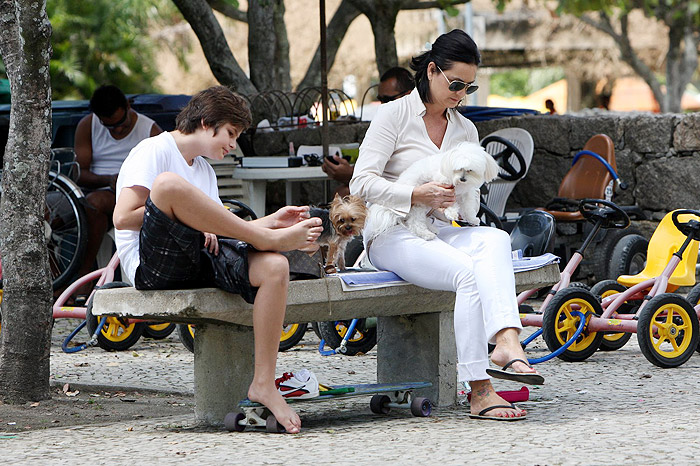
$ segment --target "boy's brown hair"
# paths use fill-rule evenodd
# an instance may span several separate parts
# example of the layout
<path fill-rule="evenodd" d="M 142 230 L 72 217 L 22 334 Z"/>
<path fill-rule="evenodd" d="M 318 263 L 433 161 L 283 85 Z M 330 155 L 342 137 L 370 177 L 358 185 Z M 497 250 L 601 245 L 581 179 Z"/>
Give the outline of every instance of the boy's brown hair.
<path fill-rule="evenodd" d="M 187 105 L 182 109 L 176 118 L 176 129 L 182 133 L 187 134 L 193 133 L 202 126 L 211 127 L 217 132 L 219 128 L 228 123 L 244 131 L 252 124 L 252 118 L 248 103 L 245 98 L 224 86 L 213 86 L 194 95 Z"/>

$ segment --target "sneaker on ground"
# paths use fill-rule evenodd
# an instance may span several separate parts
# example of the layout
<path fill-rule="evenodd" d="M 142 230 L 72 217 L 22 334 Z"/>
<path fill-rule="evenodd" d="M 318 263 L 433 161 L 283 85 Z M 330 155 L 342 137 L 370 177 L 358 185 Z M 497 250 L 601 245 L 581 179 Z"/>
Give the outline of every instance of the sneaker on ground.
<path fill-rule="evenodd" d="M 277 388 L 284 398 L 306 399 L 319 396 L 319 385 L 316 376 L 310 370 L 304 369 L 295 373 L 287 372 L 275 380 Z"/>

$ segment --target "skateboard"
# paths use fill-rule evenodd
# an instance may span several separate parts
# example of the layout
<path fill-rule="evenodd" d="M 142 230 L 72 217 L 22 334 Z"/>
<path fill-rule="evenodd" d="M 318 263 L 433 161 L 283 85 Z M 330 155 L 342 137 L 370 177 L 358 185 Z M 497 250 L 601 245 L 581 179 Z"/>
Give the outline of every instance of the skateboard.
<path fill-rule="evenodd" d="M 307 402 L 319 402 L 368 395 L 373 395 L 370 402 L 370 408 L 373 413 L 380 414 L 388 414 L 392 408 L 403 408 L 410 409 L 412 414 L 417 417 L 429 417 L 432 411 L 432 404 L 428 398 L 414 396 L 413 390 L 428 388 L 433 385 L 428 382 L 408 382 L 406 383 L 322 386 L 319 396 L 305 399 L 288 398 L 286 403 L 293 404 Z M 248 427 L 265 430 L 272 433 L 284 433 L 284 429 L 265 406 L 251 401 L 246 398 L 237 405 L 244 412 L 229 412 L 224 419 L 224 424 L 227 430 L 241 432 Z"/>

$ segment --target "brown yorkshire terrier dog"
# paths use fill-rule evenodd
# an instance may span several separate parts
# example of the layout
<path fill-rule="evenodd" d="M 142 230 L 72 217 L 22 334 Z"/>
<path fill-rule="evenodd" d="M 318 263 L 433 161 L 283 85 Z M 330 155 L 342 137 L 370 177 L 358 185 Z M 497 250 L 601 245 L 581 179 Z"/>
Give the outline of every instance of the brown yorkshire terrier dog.
<path fill-rule="evenodd" d="M 318 240 L 319 245 L 328 247 L 324 268 L 325 273 L 336 273 L 336 267 L 341 270 L 346 270 L 344 254 L 347 245 L 354 236 L 360 235 L 365 223 L 367 212 L 365 204 L 360 198 L 352 195 L 341 197 L 336 193 L 329 210 L 312 207 L 309 216 L 322 218 L 323 231 Z"/>

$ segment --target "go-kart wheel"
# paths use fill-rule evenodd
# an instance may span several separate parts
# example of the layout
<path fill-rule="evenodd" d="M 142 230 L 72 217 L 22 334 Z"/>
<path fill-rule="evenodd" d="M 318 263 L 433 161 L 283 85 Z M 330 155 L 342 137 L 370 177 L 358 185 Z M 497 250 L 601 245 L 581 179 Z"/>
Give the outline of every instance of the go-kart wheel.
<path fill-rule="evenodd" d="M 412 400 L 410 409 L 413 416 L 418 417 L 430 417 L 432 410 L 432 406 L 431 402 L 428 398 L 420 397 L 416 397 Z"/>
<path fill-rule="evenodd" d="M 506 147 L 500 152 L 492 155 L 497 162 L 499 166 L 506 173 L 498 173 L 500 178 L 507 181 L 513 181 L 518 180 L 524 176 L 527 169 L 527 165 L 521 151 L 509 140 L 495 135 L 485 137 L 480 144 L 486 149 L 489 144 L 494 143 L 501 144 Z M 510 162 L 511 157 L 515 157 L 519 167 L 515 168 Z"/>
<path fill-rule="evenodd" d="M 563 346 L 567 341 L 573 337 L 579 326 L 581 318 L 577 315 L 572 314 L 573 311 L 578 311 L 585 315 L 589 313 L 597 315 L 602 315 L 602 308 L 596 297 L 586 290 L 575 288 L 566 288 L 557 293 L 544 311 L 542 327 L 543 337 L 550 351 L 554 352 Z M 557 357 L 565 361 L 572 362 L 582 361 L 593 355 L 598 348 L 604 336 L 603 332 L 590 332 L 584 327 L 583 331 L 573 343 Z"/>
<path fill-rule="evenodd" d="M 271 433 L 285 433 L 286 431 L 284 427 L 277 421 L 274 415 L 269 414 L 266 420 L 266 432 Z"/>
<path fill-rule="evenodd" d="M 568 286 L 568 287 L 582 289 L 586 290 L 590 290 L 591 288 L 590 286 L 585 283 L 579 282 L 571 282 Z"/>
<path fill-rule="evenodd" d="M 177 324 L 177 330 L 179 338 L 184 347 L 191 352 L 194 353 L 194 346 L 195 326 L 188 324 Z"/>
<path fill-rule="evenodd" d="M 637 275 L 644 269 L 647 256 L 648 240 L 642 236 L 637 234 L 628 234 L 620 239 L 614 246 L 612 253 L 609 259 L 608 270 L 608 276 L 614 279 L 622 275 Z"/>
<path fill-rule="evenodd" d="M 229 412 L 225 417 L 224 421 L 224 425 L 226 429 L 230 432 L 241 432 L 245 430 L 245 425 L 240 424 L 247 416 L 243 413 Z"/>
<path fill-rule="evenodd" d="M 652 364 L 664 368 L 677 367 L 686 362 L 697 348 L 698 340 L 698 318 L 692 306 L 681 296 L 670 293 L 663 293 L 652 298 L 640 312 L 637 327 L 637 337 L 641 351 Z"/>
<path fill-rule="evenodd" d="M 599 351 L 614 351 L 623 347 L 630 339 L 633 334 L 624 332 L 612 333 L 605 332 L 600 345 Z M 602 299 L 626 291 L 626 287 L 613 280 L 605 280 L 598 283 L 591 288 L 591 294 L 598 296 Z M 617 312 L 621 314 L 628 314 L 636 311 L 636 307 L 626 302 L 620 306 Z"/>
<path fill-rule="evenodd" d="M 143 336 L 149 338 L 156 339 L 158 340 L 167 338 L 176 328 L 176 324 L 172 323 L 162 322 L 164 323 L 153 323 L 149 324 L 144 327 Z"/>
<path fill-rule="evenodd" d="M 92 313 L 94 293 L 87 302 L 86 317 L 86 326 L 87 330 L 90 335 L 94 333 L 98 326 L 100 319 L 105 318 L 106 322 L 97 336 L 97 342 L 100 347 L 106 350 L 123 351 L 128 349 L 136 343 L 142 335 L 145 324 L 143 322 L 135 323 L 129 323 L 127 319 L 109 316 L 99 318 Z M 103 285 L 96 292 L 103 289 L 109 289 L 129 287 L 129 284 L 122 282 L 111 282 Z"/>
<path fill-rule="evenodd" d="M 319 339 L 323 339 L 323 338 L 320 333 L 319 327 L 319 323 L 317 322 L 312 322 L 311 325 L 312 329 L 316 335 Z"/>
<path fill-rule="evenodd" d="M 639 254 L 639 248 L 643 245 L 637 240 L 626 240 L 627 236 L 631 236 L 643 238 L 635 227 L 631 226 L 626 229 L 608 229 L 598 235 L 590 247 L 588 257 L 593 274 L 598 282 L 610 279 L 616 279 L 621 275 L 625 275 L 634 270 L 639 266 L 640 259 Z M 616 260 L 621 260 L 625 262 L 617 263 L 613 262 L 613 254 L 617 250 Z M 642 262 L 646 260 L 646 250 L 645 248 Z"/>
<path fill-rule="evenodd" d="M 370 351 L 376 344 L 376 327 L 367 327 L 367 322 L 364 318 L 358 320 L 354 333 L 347 342 L 345 355 L 353 356 L 360 353 L 364 354 Z M 318 322 L 319 332 L 327 345 L 334 349 L 339 347 L 351 323 L 350 319 L 333 322 Z"/>
<path fill-rule="evenodd" d="M 370 401 L 370 408 L 373 413 L 378 414 L 388 414 L 391 409 L 388 405 L 391 401 L 390 397 L 386 395 L 377 394 L 372 397 Z"/>
<path fill-rule="evenodd" d="M 691 290 L 686 297 L 686 301 L 688 301 L 693 308 L 699 304 L 700 304 L 700 284 L 696 284 Z M 696 351 L 700 352 L 700 337 L 698 340 L 698 346 L 696 349 Z"/>
<path fill-rule="evenodd" d="M 292 348 L 302 340 L 308 327 L 308 323 L 302 323 L 290 324 L 283 326 L 279 347 L 279 351 L 285 351 Z"/>

